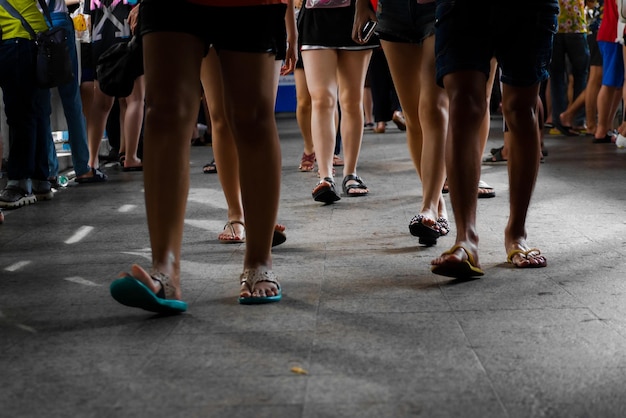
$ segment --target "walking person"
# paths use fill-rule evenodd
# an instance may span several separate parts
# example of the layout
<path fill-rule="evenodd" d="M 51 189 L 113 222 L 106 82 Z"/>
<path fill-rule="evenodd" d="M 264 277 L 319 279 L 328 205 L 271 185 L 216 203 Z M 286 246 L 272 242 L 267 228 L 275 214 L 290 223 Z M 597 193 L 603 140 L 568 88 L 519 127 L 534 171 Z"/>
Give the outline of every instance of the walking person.
<path fill-rule="evenodd" d="M 502 109 L 510 133 L 508 167 L 510 195 L 510 214 L 504 233 L 504 245 L 508 261 L 518 268 L 545 267 L 548 263 L 539 250 L 529 245 L 527 241 L 526 218 L 540 163 L 539 90 L 541 82 L 548 78 L 553 36 L 557 29 L 558 0 L 536 0 L 529 2 L 504 2 L 497 0 L 482 0 L 479 8 L 474 0 L 439 0 L 437 4 L 436 51 L 437 82 L 446 89 L 450 102 L 450 111 L 446 163 L 451 200 L 457 232 L 454 246 L 431 262 L 433 273 L 456 278 L 483 276 L 478 254 L 479 239 L 476 227 L 477 187 L 479 181 L 482 152 L 480 126 L 486 111 L 486 84 L 489 75 L 491 58 L 495 56 L 502 70 Z M 518 27 L 526 27 L 526 31 L 520 32 Z"/>
<path fill-rule="evenodd" d="M 307 83 L 312 103 L 312 118 L 311 129 L 320 180 L 313 190 L 313 200 L 329 204 L 341 199 L 336 187 L 333 174 L 333 158 L 335 154 L 335 141 L 336 133 L 335 114 L 338 101 L 341 109 L 340 131 L 343 144 L 344 162 L 342 188 L 344 197 L 361 197 L 369 194 L 369 188 L 357 173 L 357 167 L 364 127 L 363 100 L 363 88 L 368 65 L 373 49 L 379 46 L 377 38 L 373 37 L 365 44 L 356 43 L 352 38 L 352 30 L 356 0 L 333 0 L 330 7 L 319 7 L 322 2 L 316 1 L 308 1 L 300 12 L 298 26 L 303 60 Z"/>
<path fill-rule="evenodd" d="M 409 230 L 412 235 L 419 237 L 419 243 L 426 245 L 434 245 L 439 237 L 448 234 L 449 229 L 447 212 L 442 192 L 445 176 L 445 166 L 444 155 L 448 121 L 448 99 L 444 90 L 435 83 L 435 3 L 421 4 L 399 0 L 378 0 L 378 12 L 374 13 L 367 0 L 358 0 L 353 33 L 354 40 L 359 41 L 362 28 L 368 20 L 378 20 L 377 30 L 406 121 L 407 145 L 417 173 L 422 183 L 422 201 L 417 215 L 410 221 Z"/>
<path fill-rule="evenodd" d="M 240 171 L 242 200 L 246 218 L 246 245 L 240 284 L 239 303 L 246 304 L 276 302 L 281 299 L 282 290 L 272 266 L 271 245 L 278 210 L 281 166 L 281 153 L 274 111 L 281 62 L 285 60 L 288 72 L 292 70 L 296 57 L 295 21 L 293 17 L 293 4 L 277 0 L 240 0 L 235 7 L 223 0 L 181 0 L 175 5 L 159 0 L 142 0 L 140 7 L 140 21 L 144 52 L 146 92 L 146 107 L 144 165 L 144 180 L 147 220 L 152 252 L 152 264 L 148 271 L 136 264 L 111 285 L 112 296 L 120 303 L 162 313 L 179 313 L 187 310 L 187 303 L 182 300 L 181 277 L 181 251 L 186 204 L 189 187 L 189 141 L 197 118 L 201 63 L 212 44 L 218 53 L 224 91 L 224 108 L 236 142 Z M 287 48 L 286 24 L 290 29 Z"/>

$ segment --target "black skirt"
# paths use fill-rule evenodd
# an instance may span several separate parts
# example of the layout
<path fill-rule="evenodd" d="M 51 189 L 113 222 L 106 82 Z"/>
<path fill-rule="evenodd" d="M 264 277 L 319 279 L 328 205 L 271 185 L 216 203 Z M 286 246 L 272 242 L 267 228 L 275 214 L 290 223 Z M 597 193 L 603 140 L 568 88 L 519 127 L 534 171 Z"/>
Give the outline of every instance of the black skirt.
<path fill-rule="evenodd" d="M 357 43 L 352 40 L 352 33 L 355 11 L 355 0 L 352 1 L 349 7 L 333 8 L 324 8 L 306 9 L 304 5 L 298 16 L 299 43 L 301 44 L 303 50 L 312 49 L 348 49 L 357 50 L 377 48 L 380 44 L 378 38 L 374 35 L 367 44 L 363 45 Z"/>

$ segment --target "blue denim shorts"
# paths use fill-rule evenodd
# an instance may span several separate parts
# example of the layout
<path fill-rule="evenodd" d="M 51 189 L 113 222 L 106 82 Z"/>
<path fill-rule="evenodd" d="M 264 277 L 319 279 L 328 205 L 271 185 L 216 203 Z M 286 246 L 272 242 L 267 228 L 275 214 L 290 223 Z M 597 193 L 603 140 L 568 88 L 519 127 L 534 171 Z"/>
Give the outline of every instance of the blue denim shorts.
<path fill-rule="evenodd" d="M 201 6 L 182 0 L 142 0 L 139 13 L 140 31 L 142 35 L 152 32 L 177 32 L 191 34 L 201 38 L 205 43 L 205 50 L 208 52 L 210 46 L 214 46 L 216 51 L 225 50 L 239 52 L 266 53 L 274 54 L 277 60 L 285 59 L 286 52 L 286 31 L 285 22 L 286 4 L 256 6 L 224 7 Z"/>
<path fill-rule="evenodd" d="M 436 12 L 436 38 L 435 43 L 437 78 L 437 83 L 442 87 L 444 75 L 463 70 L 478 71 L 489 74 L 491 57 L 496 57 L 502 70 L 501 82 L 512 86 L 525 87 L 540 83 L 549 77 L 549 65 L 551 60 L 553 39 L 557 29 L 557 19 L 559 8 L 557 0 L 534 0 L 520 1 L 498 0 L 438 0 Z"/>
<path fill-rule="evenodd" d="M 435 3 L 419 4 L 414 0 L 378 0 L 377 14 L 378 24 L 376 31 L 380 39 L 392 42 L 416 43 L 420 44 L 425 39 L 434 34 L 435 14 Z"/>

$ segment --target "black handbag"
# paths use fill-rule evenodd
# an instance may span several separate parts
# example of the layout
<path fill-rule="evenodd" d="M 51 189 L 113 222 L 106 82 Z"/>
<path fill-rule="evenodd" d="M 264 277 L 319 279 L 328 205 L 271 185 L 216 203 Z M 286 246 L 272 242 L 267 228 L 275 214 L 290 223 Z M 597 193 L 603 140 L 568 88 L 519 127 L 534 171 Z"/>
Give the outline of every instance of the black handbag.
<path fill-rule="evenodd" d="M 64 28 L 58 27 L 53 27 L 51 16 L 47 5 L 44 0 L 38 0 L 50 25 L 50 29 L 37 34 L 23 16 L 6 0 L 0 0 L 0 3 L 5 7 L 6 11 L 14 17 L 20 20 L 24 28 L 28 31 L 35 43 L 37 48 L 35 61 L 36 75 L 36 83 L 38 87 L 43 88 L 57 87 L 71 82 L 74 78 L 69 49 L 67 45 L 67 34 Z"/>
<path fill-rule="evenodd" d="M 121 98 L 129 96 L 132 92 L 135 80 L 144 73 L 143 62 L 143 55 L 141 39 L 134 35 L 130 40 L 117 43 L 108 48 L 99 58 L 96 67 L 96 76 L 101 91 L 110 96 Z"/>

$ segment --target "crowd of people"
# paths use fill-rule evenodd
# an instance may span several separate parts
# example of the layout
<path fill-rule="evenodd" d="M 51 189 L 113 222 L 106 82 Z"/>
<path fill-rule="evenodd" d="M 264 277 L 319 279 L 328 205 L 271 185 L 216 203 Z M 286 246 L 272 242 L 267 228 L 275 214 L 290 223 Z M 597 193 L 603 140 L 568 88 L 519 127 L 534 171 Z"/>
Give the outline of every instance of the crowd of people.
<path fill-rule="evenodd" d="M 239 302 L 246 305 L 280 301 L 283 292 L 272 264 L 271 247 L 286 241 L 285 227 L 277 222 L 281 176 L 281 151 L 274 111 L 279 76 L 295 72 L 298 103 L 296 114 L 304 141 L 299 171 L 318 171 L 319 180 L 310 193 L 314 201 L 332 205 L 343 197 L 364 197 L 372 192 L 357 170 L 365 128 L 383 135 L 390 120 L 406 133 L 408 148 L 423 195 L 408 229 L 425 246 L 434 246 L 439 238 L 453 232 L 455 237 L 453 246 L 431 262 L 432 273 L 457 278 L 482 277 L 476 222 L 477 197 L 495 197 L 495 190 L 479 178 L 489 130 L 492 89 L 501 92 L 495 108 L 502 112 L 506 130 L 504 147 L 492 150 L 486 161 L 505 161 L 509 167 L 510 212 L 504 235 L 506 260 L 519 268 L 547 267 L 547 258 L 527 241 L 526 218 L 541 161 L 547 153 L 543 146 L 544 127 L 566 136 L 591 135 L 593 143 L 626 146 L 626 123 L 619 110 L 625 96 L 622 9 L 614 2 L 575 0 L 533 0 L 528 2 L 425 0 L 411 2 L 396 0 L 183 0 L 174 7 L 163 1 L 46 0 L 54 14 L 48 23 L 34 1 L 6 0 L 39 32 L 53 25 L 66 27 L 75 76 L 71 83 L 58 87 L 68 129 L 76 182 L 86 184 L 106 181 L 98 153 L 105 131 L 118 139 L 113 157 L 124 171 L 142 171 L 152 256 L 150 268 L 134 265 L 111 284 L 111 295 L 122 304 L 162 313 L 179 313 L 188 309 L 181 292 L 181 245 L 188 189 L 190 138 L 211 138 L 215 160 L 205 166 L 205 172 L 217 172 L 228 206 L 228 220 L 218 239 L 226 243 L 245 243 Z M 0 20 L 3 36 L 0 46 L 0 79 L 9 126 L 7 186 L 0 194 L 0 208 L 12 209 L 52 198 L 59 174 L 50 123 L 50 91 L 33 85 L 34 61 L 15 58 L 31 54 L 35 43 L 19 21 L 0 4 Z M 142 41 L 145 75 L 137 78 L 129 97 L 112 97 L 101 91 L 94 63 L 113 44 L 126 41 L 134 34 Z M 79 64 L 69 10 L 91 17 L 91 40 L 82 44 Z M 201 99 L 205 99 L 210 134 L 200 137 L 195 131 Z M 444 193 L 449 193 L 454 222 L 452 229 Z M 335 182 L 336 170 L 342 168 L 341 187 Z M 363 32 L 374 21 L 375 35 Z"/>

